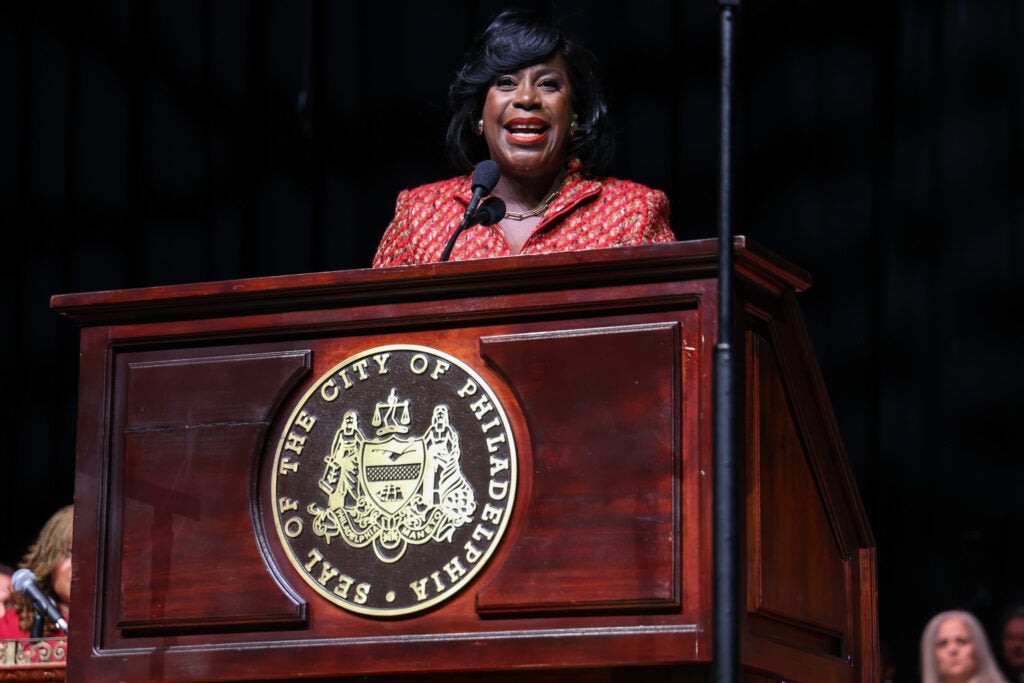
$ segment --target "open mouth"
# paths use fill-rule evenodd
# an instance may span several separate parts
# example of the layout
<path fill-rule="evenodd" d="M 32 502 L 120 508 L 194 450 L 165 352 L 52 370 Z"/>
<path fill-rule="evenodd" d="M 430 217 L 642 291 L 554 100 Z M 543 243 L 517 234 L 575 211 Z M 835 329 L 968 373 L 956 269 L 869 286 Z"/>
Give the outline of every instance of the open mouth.
<path fill-rule="evenodd" d="M 510 140 L 520 143 L 530 143 L 538 141 L 544 138 L 551 127 L 545 122 L 538 119 L 530 120 L 514 120 L 504 126 Z"/>

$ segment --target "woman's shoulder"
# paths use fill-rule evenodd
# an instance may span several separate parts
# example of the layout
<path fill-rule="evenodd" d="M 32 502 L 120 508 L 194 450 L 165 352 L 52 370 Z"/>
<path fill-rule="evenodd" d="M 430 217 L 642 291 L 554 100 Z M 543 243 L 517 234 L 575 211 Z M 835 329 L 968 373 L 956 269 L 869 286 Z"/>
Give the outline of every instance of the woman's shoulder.
<path fill-rule="evenodd" d="M 461 175 L 442 180 L 434 181 L 402 190 L 401 195 L 408 199 L 418 200 L 430 197 L 450 196 L 469 191 L 470 181 L 469 176 Z"/>
<path fill-rule="evenodd" d="M 634 195 L 665 194 L 662 190 L 657 189 L 636 181 L 610 176 L 606 176 L 593 179 L 600 183 L 603 191 L 611 193 Z"/>
<path fill-rule="evenodd" d="M 590 211 L 600 211 L 609 209 L 631 211 L 637 210 L 660 214 L 669 214 L 669 200 L 665 192 L 636 181 L 610 176 L 582 176 L 578 184 L 573 184 L 572 193 L 580 202 L 589 203 Z"/>

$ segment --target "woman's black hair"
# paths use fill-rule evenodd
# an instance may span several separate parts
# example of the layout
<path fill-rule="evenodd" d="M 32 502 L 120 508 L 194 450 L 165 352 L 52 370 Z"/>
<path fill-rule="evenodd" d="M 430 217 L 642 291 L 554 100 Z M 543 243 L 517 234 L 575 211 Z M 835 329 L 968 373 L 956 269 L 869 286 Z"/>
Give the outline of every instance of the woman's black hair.
<path fill-rule="evenodd" d="M 487 91 L 496 77 L 547 61 L 560 53 L 566 63 L 573 95 L 572 108 L 578 118 L 576 134 L 569 141 L 567 156 L 579 158 L 584 172 L 597 173 L 610 163 L 614 154 L 614 138 L 609 126 L 607 108 L 596 58 L 590 51 L 568 38 L 556 27 L 537 15 L 518 10 L 506 10 L 498 15 L 474 42 L 464 64 L 458 71 L 450 87 L 448 99 L 452 114 L 446 137 L 446 151 L 450 160 L 459 171 L 468 172 L 481 160 L 488 157 L 486 142 L 477 132 L 477 121 L 480 117 Z"/>

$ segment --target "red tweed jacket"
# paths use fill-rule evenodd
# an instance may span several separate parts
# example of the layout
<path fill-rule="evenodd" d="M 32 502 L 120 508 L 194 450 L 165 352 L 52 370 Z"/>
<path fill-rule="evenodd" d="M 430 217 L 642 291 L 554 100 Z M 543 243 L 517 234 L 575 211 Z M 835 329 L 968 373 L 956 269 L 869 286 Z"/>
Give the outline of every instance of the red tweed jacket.
<path fill-rule="evenodd" d="M 528 238 L 520 254 L 534 254 L 669 242 L 676 240 L 669 225 L 669 204 L 665 194 L 634 182 L 610 178 L 593 178 L 579 173 L 577 164 L 573 164 L 559 195 L 545 213 L 535 232 Z M 373 264 L 374 268 L 435 262 L 439 260 L 449 237 L 459 224 L 471 196 L 471 177 L 467 175 L 402 191 L 398 196 L 395 214 L 380 243 Z M 513 255 L 498 226 L 477 226 L 467 229 L 457 240 L 449 260 L 464 260 Z"/>

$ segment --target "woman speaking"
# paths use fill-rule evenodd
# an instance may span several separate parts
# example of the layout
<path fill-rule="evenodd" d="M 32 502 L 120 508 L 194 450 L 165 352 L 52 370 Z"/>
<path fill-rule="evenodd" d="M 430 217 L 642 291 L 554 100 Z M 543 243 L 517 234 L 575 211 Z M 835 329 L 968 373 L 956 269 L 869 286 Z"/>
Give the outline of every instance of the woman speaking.
<path fill-rule="evenodd" d="M 448 91 L 452 114 L 445 146 L 450 160 L 464 175 L 400 192 L 394 218 L 384 234 L 374 259 L 374 268 L 427 263 L 447 259 L 458 260 L 635 245 L 675 241 L 669 223 L 669 204 L 665 193 L 628 181 L 597 175 L 611 160 L 614 146 L 594 55 L 536 16 L 515 10 L 501 13 L 477 39 Z M 477 215 L 475 204 L 488 190 L 494 199 L 485 199 Z M 484 172 L 470 173 L 483 160 L 491 160 Z"/>

